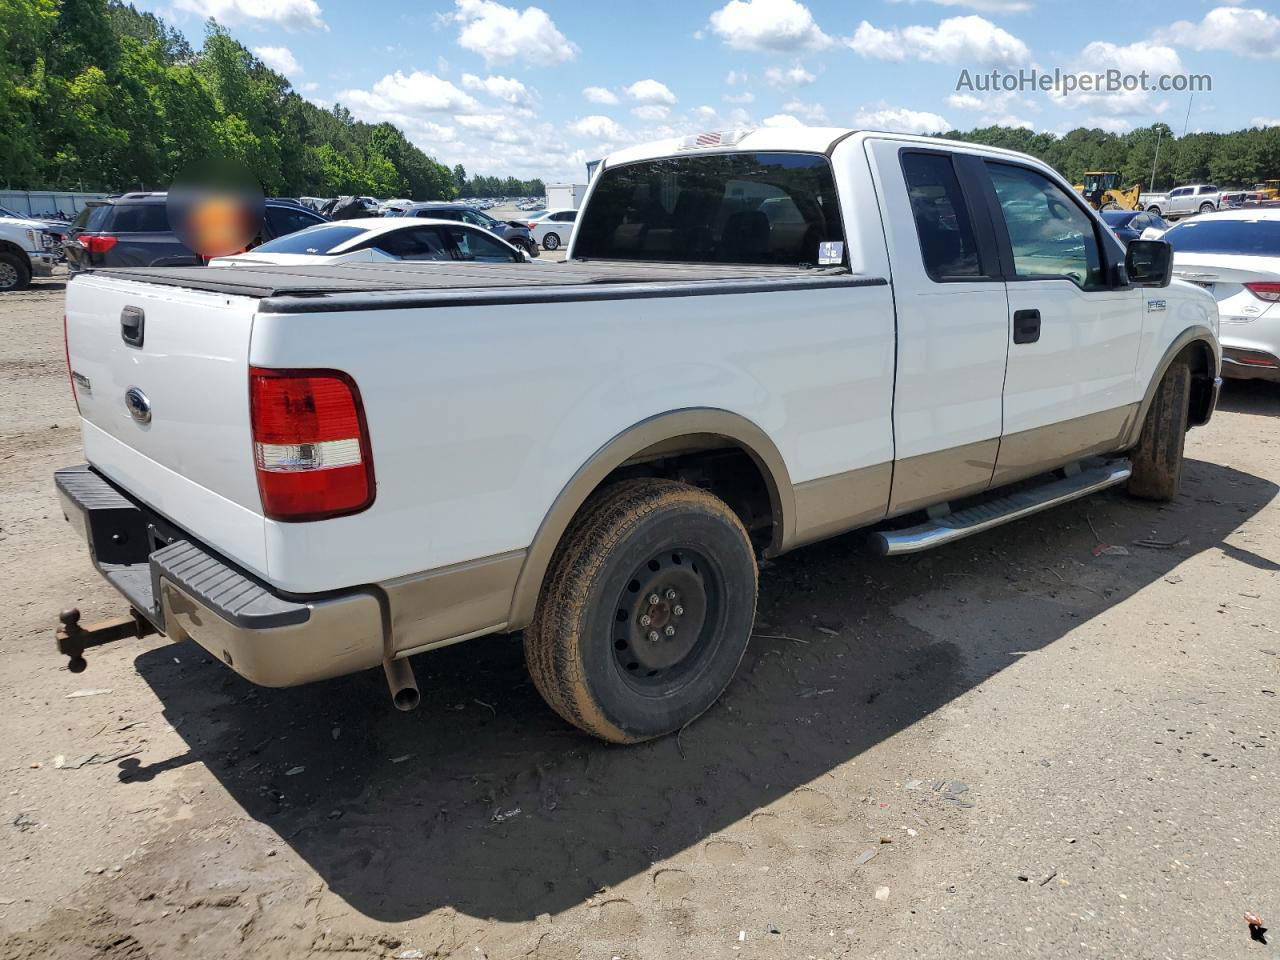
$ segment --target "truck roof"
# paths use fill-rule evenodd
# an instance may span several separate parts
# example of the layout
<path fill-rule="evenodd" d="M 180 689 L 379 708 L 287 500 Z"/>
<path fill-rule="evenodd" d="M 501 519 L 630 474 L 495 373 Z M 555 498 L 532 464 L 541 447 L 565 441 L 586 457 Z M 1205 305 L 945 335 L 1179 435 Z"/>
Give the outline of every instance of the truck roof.
<path fill-rule="evenodd" d="M 153 267 L 98 269 L 84 275 L 261 299 L 261 312 L 299 313 L 415 307 L 593 300 L 775 291 L 826 287 L 884 285 L 887 279 L 852 274 L 847 267 L 805 268 L 790 266 L 650 263 L 626 261 L 572 261 L 559 264 L 502 264 L 463 262 L 329 263 L 222 267 Z"/>

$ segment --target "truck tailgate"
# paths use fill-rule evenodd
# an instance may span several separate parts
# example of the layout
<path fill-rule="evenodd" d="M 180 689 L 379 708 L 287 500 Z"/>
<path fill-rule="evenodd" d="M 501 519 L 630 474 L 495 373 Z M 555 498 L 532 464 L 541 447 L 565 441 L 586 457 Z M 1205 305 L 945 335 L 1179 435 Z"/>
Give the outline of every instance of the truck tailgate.
<path fill-rule="evenodd" d="M 254 469 L 248 399 L 248 353 L 256 300 L 246 298 L 88 275 L 74 279 L 68 286 L 66 314 L 68 359 L 79 409 L 87 459 L 100 472 L 182 528 L 265 577 L 264 525 Z"/>

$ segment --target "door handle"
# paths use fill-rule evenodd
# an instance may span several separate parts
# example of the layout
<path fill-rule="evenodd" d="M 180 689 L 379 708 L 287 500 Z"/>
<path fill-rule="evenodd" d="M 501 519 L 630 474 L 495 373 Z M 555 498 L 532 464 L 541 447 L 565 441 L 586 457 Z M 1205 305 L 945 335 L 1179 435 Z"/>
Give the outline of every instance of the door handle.
<path fill-rule="evenodd" d="M 1015 311 L 1013 317 L 1013 343 L 1018 344 L 1036 343 L 1039 339 L 1041 330 L 1041 317 L 1038 309 L 1024 309 Z"/>

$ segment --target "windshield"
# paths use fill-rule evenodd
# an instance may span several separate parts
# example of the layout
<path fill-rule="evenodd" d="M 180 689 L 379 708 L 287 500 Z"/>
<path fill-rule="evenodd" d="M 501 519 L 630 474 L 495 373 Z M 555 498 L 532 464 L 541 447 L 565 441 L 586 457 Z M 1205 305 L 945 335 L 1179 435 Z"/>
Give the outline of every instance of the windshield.
<path fill-rule="evenodd" d="M 333 252 L 335 248 L 359 236 L 365 232 L 363 228 L 348 226 L 326 224 L 288 234 L 254 248 L 254 252 L 325 255 Z"/>
<path fill-rule="evenodd" d="M 1258 219 L 1210 219 L 1188 220 L 1170 229 L 1161 237 L 1170 243 L 1176 252 L 1218 253 L 1257 256 L 1280 256 L 1280 220 Z"/>
<path fill-rule="evenodd" d="M 801 265 L 819 263 L 819 243 L 844 240 L 833 176 L 826 156 L 780 153 L 736 153 L 676 157 L 632 163 L 604 170 L 577 227 L 574 256 L 589 258 L 683 262 Z"/>

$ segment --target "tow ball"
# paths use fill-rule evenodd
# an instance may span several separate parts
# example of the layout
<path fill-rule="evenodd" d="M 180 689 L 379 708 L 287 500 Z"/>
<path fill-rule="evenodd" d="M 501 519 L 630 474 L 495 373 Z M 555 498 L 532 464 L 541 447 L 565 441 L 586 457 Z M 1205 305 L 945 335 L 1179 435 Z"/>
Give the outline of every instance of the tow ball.
<path fill-rule="evenodd" d="M 67 669 L 73 673 L 82 673 L 88 666 L 83 655 L 87 649 L 129 638 L 142 637 L 158 632 L 156 627 L 136 610 L 131 609 L 129 615 L 99 622 L 86 627 L 80 626 L 81 613 L 76 607 L 61 611 L 59 615 L 60 624 L 56 632 L 57 652 L 68 657 Z"/>

